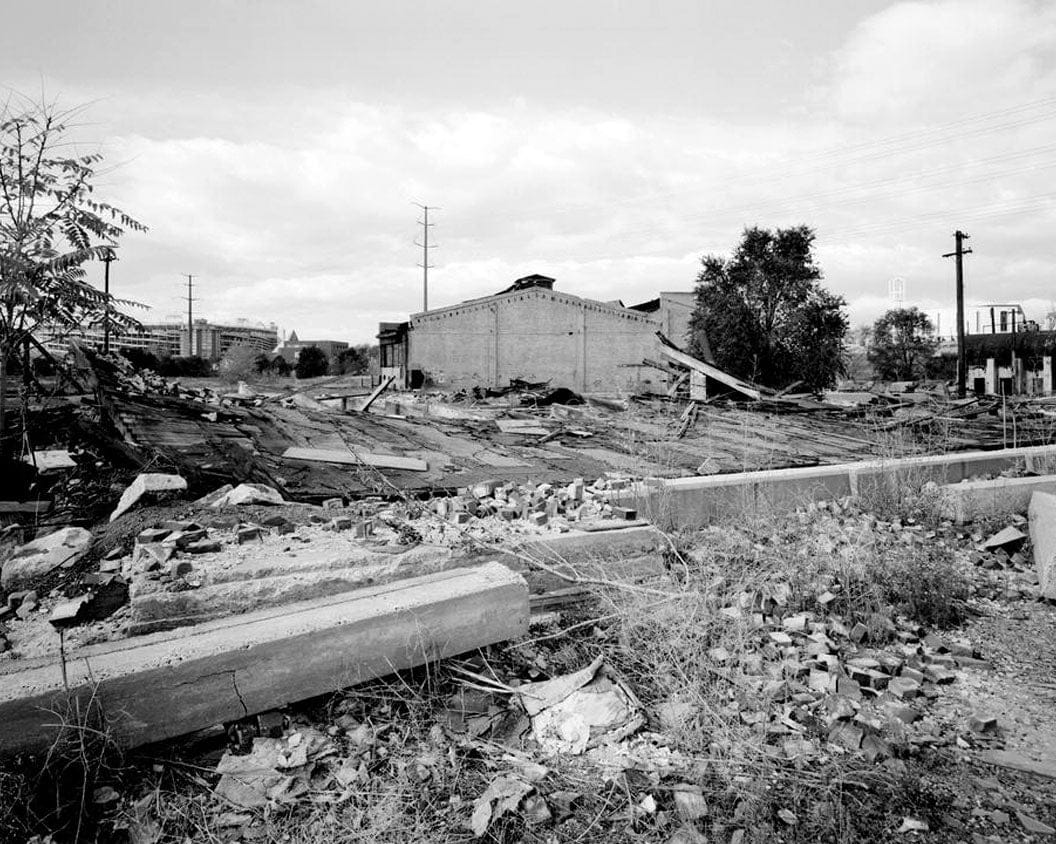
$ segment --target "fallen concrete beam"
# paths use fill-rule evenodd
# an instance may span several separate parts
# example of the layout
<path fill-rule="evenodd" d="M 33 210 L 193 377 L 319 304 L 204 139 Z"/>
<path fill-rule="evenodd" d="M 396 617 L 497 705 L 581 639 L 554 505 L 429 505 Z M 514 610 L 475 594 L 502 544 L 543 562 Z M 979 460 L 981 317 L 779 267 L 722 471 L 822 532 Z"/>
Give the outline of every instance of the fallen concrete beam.
<path fill-rule="evenodd" d="M 1033 477 L 998 478 L 978 481 L 968 481 L 942 486 L 942 516 L 961 524 L 974 521 L 978 519 L 1002 517 L 1012 513 L 1025 514 L 1028 510 L 1034 492 L 1056 493 L 1056 474 Z"/>
<path fill-rule="evenodd" d="M 1041 597 L 1051 600 L 1056 600 L 1056 496 L 1048 492 L 1036 492 L 1029 503 L 1029 528 L 1033 549 L 1035 565 L 1039 580 Z"/>
<path fill-rule="evenodd" d="M 0 755 L 48 747 L 56 735 L 57 712 L 88 711 L 93 696 L 116 740 L 126 747 L 158 741 L 277 707 L 524 634 L 529 620 L 528 590 L 523 577 L 494 562 L 473 570 L 454 570 L 340 596 L 208 623 L 178 634 L 169 633 L 87 647 L 67 656 L 68 692 L 64 691 L 60 664 L 30 663 L 0 674 Z"/>
<path fill-rule="evenodd" d="M 633 507 L 660 527 L 673 523 L 685 528 L 697 527 L 724 518 L 762 515 L 791 510 L 808 503 L 867 493 L 875 485 L 893 482 L 920 485 L 928 481 L 949 484 L 981 475 L 994 475 L 1014 467 L 1035 471 L 1056 461 L 1056 446 L 1037 446 L 1011 449 L 915 456 L 888 460 L 884 459 L 806 468 L 783 469 L 650 481 L 610 495 L 610 501 Z"/>

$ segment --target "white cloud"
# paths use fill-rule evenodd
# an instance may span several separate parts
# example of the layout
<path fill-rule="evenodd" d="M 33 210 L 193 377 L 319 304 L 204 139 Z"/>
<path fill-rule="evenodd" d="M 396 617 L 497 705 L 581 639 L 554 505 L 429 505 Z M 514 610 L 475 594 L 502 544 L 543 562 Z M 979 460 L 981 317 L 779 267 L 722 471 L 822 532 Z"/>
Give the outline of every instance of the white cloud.
<path fill-rule="evenodd" d="M 979 110 L 979 104 L 1015 103 L 1053 94 L 1053 51 L 1056 47 L 1056 6 L 1034 0 L 942 0 L 938 2 L 901 2 L 861 22 L 835 57 L 831 69 L 836 80 L 831 89 L 835 105 L 841 115 L 874 127 L 883 121 L 934 123 L 957 119 Z"/>

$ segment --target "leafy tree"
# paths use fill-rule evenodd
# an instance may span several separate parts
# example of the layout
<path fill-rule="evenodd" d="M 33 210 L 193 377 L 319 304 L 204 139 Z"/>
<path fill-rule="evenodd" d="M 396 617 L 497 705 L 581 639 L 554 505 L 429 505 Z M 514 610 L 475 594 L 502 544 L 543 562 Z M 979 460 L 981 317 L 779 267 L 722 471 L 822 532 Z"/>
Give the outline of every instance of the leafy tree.
<path fill-rule="evenodd" d="M 44 323 L 67 328 L 109 322 L 113 331 L 137 326 L 136 321 L 115 308 L 116 304 L 133 304 L 109 297 L 86 282 L 85 264 L 106 257 L 126 230 L 145 231 L 145 227 L 117 208 L 93 198 L 95 169 L 103 158 L 98 154 L 72 155 L 68 122 L 75 113 L 15 97 L 0 108 L 0 450 L 2 454 L 8 372 L 28 337 Z"/>
<path fill-rule="evenodd" d="M 867 356 L 880 378 L 886 380 L 911 380 L 927 376 L 929 361 L 934 355 L 940 341 L 934 336 L 934 327 L 929 317 L 916 307 L 891 309 L 874 323 Z"/>
<path fill-rule="evenodd" d="M 204 358 L 197 356 L 187 356 L 183 357 L 165 357 L 160 360 L 157 371 L 159 375 L 167 377 L 178 377 L 201 378 L 210 377 L 213 373 L 213 368 L 211 362 Z"/>
<path fill-rule="evenodd" d="M 126 358 L 136 369 L 148 369 L 157 371 L 160 365 L 158 357 L 149 350 L 140 348 L 129 348 L 120 350 L 120 354 Z"/>
<path fill-rule="evenodd" d="M 220 380 L 225 383 L 234 383 L 240 380 L 246 380 L 256 373 L 255 364 L 258 355 L 253 348 L 246 344 L 237 344 L 230 347 L 218 364 L 218 372 Z"/>
<path fill-rule="evenodd" d="M 347 374 L 358 375 L 367 374 L 370 370 L 373 347 L 367 344 L 361 344 L 344 349 L 335 356 L 331 366 L 332 374 Z"/>
<path fill-rule="evenodd" d="M 732 374 L 770 387 L 781 388 L 798 381 L 811 390 L 831 386 L 844 371 L 844 338 L 848 327 L 844 300 L 821 287 L 822 270 L 815 264 L 813 253 L 814 232 L 807 225 L 771 231 L 754 227 L 745 230 L 740 244 L 730 259 L 710 254 L 702 258 L 702 269 L 697 276 L 695 309 L 690 321 L 690 351 L 702 358 L 708 343 L 718 366 Z"/>
<path fill-rule="evenodd" d="M 295 374 L 298 379 L 310 378 L 328 374 L 329 362 L 327 355 L 319 348 L 315 346 L 310 346 L 300 350 L 294 369 Z"/>
<path fill-rule="evenodd" d="M 284 377 L 289 376 L 293 368 L 287 359 L 280 355 L 276 355 L 271 362 L 271 371 L 275 374 Z"/>

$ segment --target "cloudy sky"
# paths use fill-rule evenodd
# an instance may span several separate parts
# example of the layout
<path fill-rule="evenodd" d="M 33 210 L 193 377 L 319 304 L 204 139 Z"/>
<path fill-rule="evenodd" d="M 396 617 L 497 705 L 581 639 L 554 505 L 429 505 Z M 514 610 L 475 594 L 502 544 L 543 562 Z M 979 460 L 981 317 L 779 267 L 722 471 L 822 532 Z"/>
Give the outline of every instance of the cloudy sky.
<path fill-rule="evenodd" d="M 97 192 L 150 226 L 149 234 L 127 236 L 113 270 L 115 292 L 151 305 L 155 316 L 180 313 L 183 273 L 195 273 L 201 316 L 272 321 L 305 337 L 369 341 L 381 320 L 398 320 L 421 308 L 421 251 L 414 246 L 419 202 L 434 205 L 429 304 L 436 307 L 497 290 L 533 271 L 556 277 L 559 288 L 578 295 L 637 303 L 662 290 L 691 290 L 701 254 L 730 252 L 745 226 L 812 225 L 827 285 L 847 298 L 853 323 L 869 322 L 890 305 L 889 281 L 904 279 L 906 301 L 932 309 L 952 303 L 952 231 L 967 230 L 975 253 L 966 261 L 969 301 L 1022 301 L 1039 321 L 1056 298 L 1056 6 L 1044 0 L 946 0 L 890 3 L 877 0 L 574 0 L 435 0 L 184 0 L 164 4 L 139 0 L 35 0 L 6 9 L 0 39 L 0 82 L 10 90 L 85 109 L 77 138 L 107 156 Z"/>

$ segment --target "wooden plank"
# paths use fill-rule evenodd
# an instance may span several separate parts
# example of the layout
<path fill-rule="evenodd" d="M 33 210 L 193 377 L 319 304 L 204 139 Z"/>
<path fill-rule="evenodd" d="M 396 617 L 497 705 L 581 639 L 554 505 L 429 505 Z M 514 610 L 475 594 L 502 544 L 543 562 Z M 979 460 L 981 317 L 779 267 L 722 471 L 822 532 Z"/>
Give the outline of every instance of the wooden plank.
<path fill-rule="evenodd" d="M 661 345 L 660 350 L 662 354 L 690 369 L 704 374 L 757 401 L 761 398 L 761 393 L 747 384 L 717 368 L 701 361 L 689 355 L 665 345 Z"/>
<path fill-rule="evenodd" d="M 378 387 L 365 399 L 359 409 L 360 412 L 366 412 L 369 408 L 377 399 L 395 380 L 395 376 L 391 375 L 382 380 Z"/>
<path fill-rule="evenodd" d="M 94 696 L 114 736 L 124 747 L 159 741 L 342 688 L 394 672 L 526 634 L 529 616 L 528 588 L 523 578 L 497 562 L 471 569 L 457 569 L 339 596 L 207 623 L 180 634 L 164 633 L 84 648 L 68 654 L 69 693 L 64 692 L 60 666 L 54 661 L 0 674 L 0 756 L 47 747 L 55 738 L 56 715 L 79 705 L 83 713 Z"/>
<path fill-rule="evenodd" d="M 494 421 L 499 430 L 505 433 L 515 433 L 519 434 L 545 436 L 549 434 L 550 430 L 540 425 L 538 420 L 534 419 L 496 419 Z"/>
<path fill-rule="evenodd" d="M 393 455 L 372 453 L 363 451 L 349 451 L 296 447 L 288 447 L 282 455 L 284 459 L 331 463 L 346 465 L 363 465 L 381 468 L 424 472 L 428 470 L 428 463 L 422 459 Z"/>

